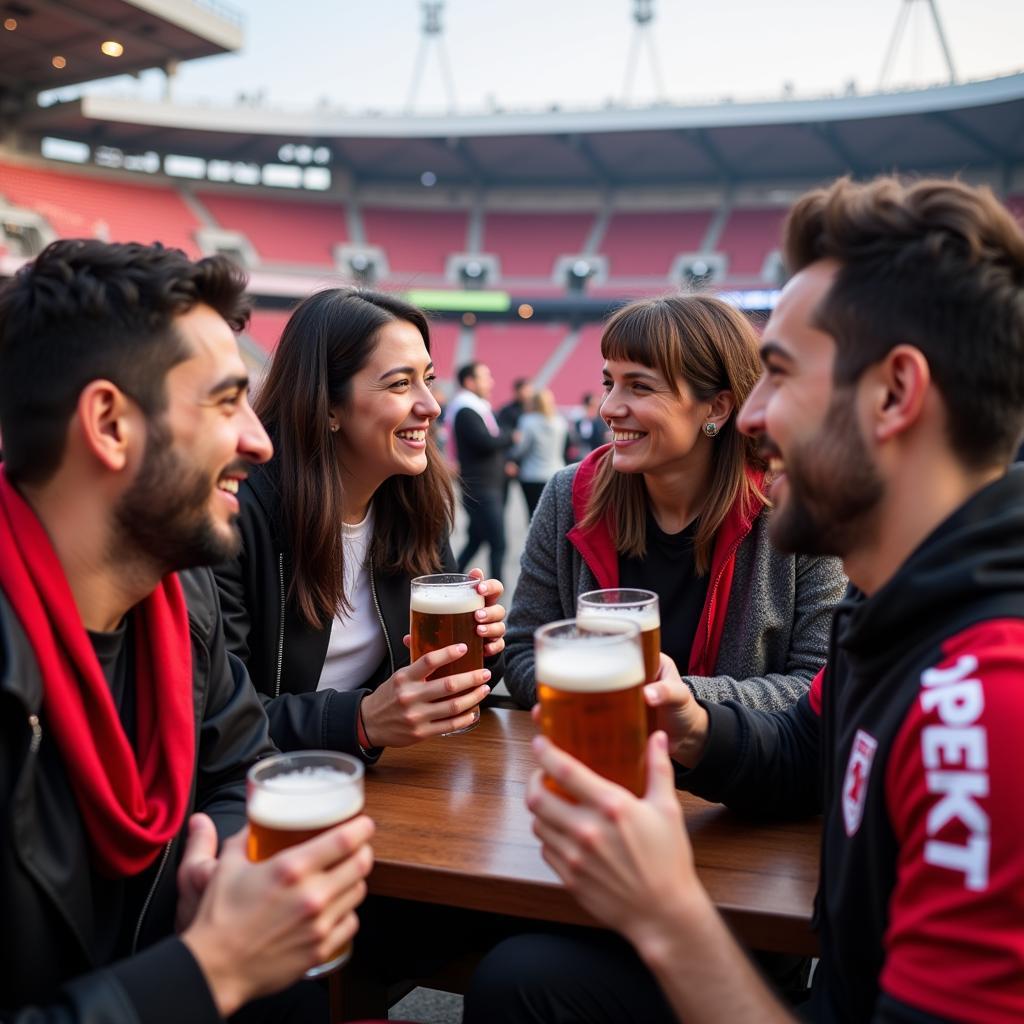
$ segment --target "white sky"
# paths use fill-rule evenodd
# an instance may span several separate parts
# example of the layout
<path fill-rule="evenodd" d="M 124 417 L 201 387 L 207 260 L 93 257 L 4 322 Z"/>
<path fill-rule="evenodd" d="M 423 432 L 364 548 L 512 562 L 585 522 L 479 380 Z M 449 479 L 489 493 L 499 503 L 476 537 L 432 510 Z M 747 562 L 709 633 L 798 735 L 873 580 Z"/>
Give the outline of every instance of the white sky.
<path fill-rule="evenodd" d="M 654 37 L 667 99 L 677 102 L 779 97 L 788 81 L 797 97 L 842 91 L 852 79 L 861 92 L 876 90 L 901 0 L 655 0 Z M 194 61 L 181 67 L 174 91 L 176 100 L 233 103 L 239 94 L 262 92 L 268 106 L 309 107 L 322 100 L 352 112 L 401 110 L 406 104 L 419 44 L 420 8 L 419 0 L 228 0 L 246 15 L 246 45 L 240 54 Z M 449 0 L 444 8 L 444 43 L 460 109 L 481 110 L 497 102 L 502 108 L 596 106 L 623 98 L 627 59 L 634 31 L 629 0 Z M 1024 2 L 1020 0 L 937 0 L 959 79 L 983 78 L 1024 68 Z M 938 82 L 945 76 L 939 45 L 925 0 L 914 0 L 888 86 Z M 422 111 L 444 108 L 445 98 L 437 50 L 429 54 L 416 107 Z M 90 87 L 96 90 L 159 96 L 159 75 L 144 75 L 141 81 L 123 78 Z M 639 103 L 657 98 L 648 53 L 641 49 L 630 100 Z"/>

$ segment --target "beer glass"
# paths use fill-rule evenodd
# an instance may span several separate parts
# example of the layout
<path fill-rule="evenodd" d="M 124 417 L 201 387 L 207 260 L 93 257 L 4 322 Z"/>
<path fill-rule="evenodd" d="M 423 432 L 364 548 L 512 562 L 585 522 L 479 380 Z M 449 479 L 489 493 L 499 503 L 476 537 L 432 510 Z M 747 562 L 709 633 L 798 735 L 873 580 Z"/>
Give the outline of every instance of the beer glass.
<path fill-rule="evenodd" d="M 467 647 L 466 655 L 430 674 L 430 678 L 483 669 L 484 638 L 477 634 L 475 613 L 485 605 L 484 597 L 476 589 L 480 582 L 474 577 L 459 573 L 446 573 L 418 577 L 411 580 L 410 597 L 410 611 L 411 657 L 413 662 L 425 654 L 456 643 L 464 643 Z M 444 735 L 452 735 L 468 731 L 476 726 L 480 710 L 476 708 L 476 721 L 466 727 Z"/>
<path fill-rule="evenodd" d="M 260 761 L 249 770 L 247 778 L 248 857 L 252 862 L 265 860 L 282 850 L 310 839 L 330 828 L 354 817 L 362 811 L 364 802 L 363 765 L 356 759 L 346 754 L 327 751 L 295 751 L 272 756 Z M 306 972 L 306 978 L 314 978 L 338 968 L 349 959 L 353 947 L 350 941 L 325 962 Z"/>
<path fill-rule="evenodd" d="M 575 618 L 547 624 L 535 632 L 535 675 L 540 706 L 541 732 L 558 746 L 601 775 L 641 796 L 645 790 L 646 708 L 643 695 L 644 673 L 639 624 L 630 618 L 593 616 L 586 624 Z M 550 778 L 545 783 L 555 791 L 567 796 Z"/>
<path fill-rule="evenodd" d="M 660 664 L 661 636 L 659 602 L 658 595 L 652 591 L 641 589 L 604 589 L 582 593 L 577 600 L 577 618 L 582 625 L 593 616 L 621 616 L 636 621 L 640 629 L 640 639 L 643 653 L 646 683 L 654 682 L 658 676 Z M 651 732 L 656 728 L 656 709 L 650 708 L 648 712 L 648 724 Z"/>

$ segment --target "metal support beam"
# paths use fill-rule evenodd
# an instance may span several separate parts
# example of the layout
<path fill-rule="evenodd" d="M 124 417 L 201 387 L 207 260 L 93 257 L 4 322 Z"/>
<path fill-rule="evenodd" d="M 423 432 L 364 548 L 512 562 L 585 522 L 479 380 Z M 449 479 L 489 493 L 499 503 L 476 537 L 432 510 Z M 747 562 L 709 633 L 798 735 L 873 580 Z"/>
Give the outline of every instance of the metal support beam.
<path fill-rule="evenodd" d="M 463 165 L 467 170 L 470 177 L 475 185 L 482 187 L 486 184 L 488 176 L 484 168 L 477 160 L 461 137 L 450 137 L 444 142 L 439 144 L 444 146 L 447 150 L 456 154 Z"/>
<path fill-rule="evenodd" d="M 936 111 L 927 115 L 929 119 L 934 121 L 953 133 L 968 141 L 983 152 L 997 163 L 1002 164 L 1012 161 L 1013 155 L 982 136 L 974 129 L 961 122 L 951 113 L 944 111 Z"/>
<path fill-rule="evenodd" d="M 728 185 L 736 179 L 737 173 L 731 165 L 727 162 L 713 142 L 705 129 L 681 129 L 679 135 L 684 139 L 695 144 L 703 153 L 716 169 L 723 182 Z"/>
<path fill-rule="evenodd" d="M 806 125 L 807 130 L 813 135 L 824 143 L 839 160 L 842 166 L 855 176 L 863 176 L 864 170 L 861 162 L 840 138 L 833 125 L 826 123 L 815 123 Z"/>
<path fill-rule="evenodd" d="M 594 150 L 590 142 L 585 136 L 578 134 L 558 136 L 566 145 L 582 158 L 596 178 L 600 187 L 609 188 L 613 186 L 613 176 L 607 167 Z"/>

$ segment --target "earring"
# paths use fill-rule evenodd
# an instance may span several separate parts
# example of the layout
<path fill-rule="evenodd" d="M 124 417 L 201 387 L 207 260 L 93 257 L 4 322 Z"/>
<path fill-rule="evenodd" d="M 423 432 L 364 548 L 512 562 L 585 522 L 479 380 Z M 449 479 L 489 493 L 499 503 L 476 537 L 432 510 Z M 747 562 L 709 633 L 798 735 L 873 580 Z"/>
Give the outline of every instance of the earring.
<path fill-rule="evenodd" d="M 329 428 L 332 433 L 338 432 L 339 428 L 339 424 L 335 423 L 332 423 Z"/>
<path fill-rule="evenodd" d="M 703 431 L 708 438 L 713 438 L 717 435 L 718 427 L 716 423 L 709 421 L 703 426 Z"/>

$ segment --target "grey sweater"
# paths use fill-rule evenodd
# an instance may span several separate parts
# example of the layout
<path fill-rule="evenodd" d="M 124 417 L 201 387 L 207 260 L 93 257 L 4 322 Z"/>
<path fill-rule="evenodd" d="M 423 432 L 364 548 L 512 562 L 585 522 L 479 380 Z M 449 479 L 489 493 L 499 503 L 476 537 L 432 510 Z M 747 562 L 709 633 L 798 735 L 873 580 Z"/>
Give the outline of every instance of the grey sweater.
<path fill-rule="evenodd" d="M 771 546 L 767 537 L 768 513 L 762 511 L 738 549 L 723 634 L 713 677 L 683 676 L 697 698 L 712 702 L 733 699 L 747 706 L 773 711 L 793 704 L 807 690 L 811 679 L 826 661 L 833 606 L 842 598 L 847 582 L 838 559 L 782 555 Z M 572 484 L 578 465 L 560 470 L 547 484 L 531 522 L 508 621 L 505 678 L 511 696 L 525 708 L 535 702 L 533 630 L 548 622 L 574 616 L 577 594 L 600 587 L 595 576 L 566 535 L 575 525 L 572 501 Z"/>

